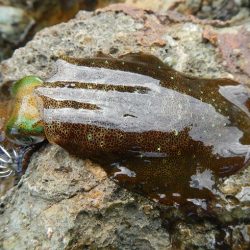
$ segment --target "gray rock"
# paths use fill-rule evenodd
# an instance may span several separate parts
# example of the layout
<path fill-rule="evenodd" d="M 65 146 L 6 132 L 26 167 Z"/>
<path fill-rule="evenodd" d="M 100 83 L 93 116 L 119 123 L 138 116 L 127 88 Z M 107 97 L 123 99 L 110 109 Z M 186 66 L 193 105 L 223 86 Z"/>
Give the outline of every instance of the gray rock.
<path fill-rule="evenodd" d="M 37 31 L 45 27 L 49 26 L 71 19 L 80 9 L 93 10 L 97 7 L 105 6 L 113 1 L 110 0 L 100 1 L 70 0 L 72 1 L 50 0 L 45 0 L 41 1 L 33 0 L 1 0 L 0 3 L 0 61 L 10 57 L 15 49 L 21 46 L 31 39 Z"/>
<path fill-rule="evenodd" d="M 34 20 L 23 10 L 22 9 L 9 6 L 0 6 L 0 47 L 4 48 L 0 51 L 0 61 L 8 55 L 12 49 L 23 41 L 27 35 L 34 23 Z"/>
<path fill-rule="evenodd" d="M 25 12 L 23 10 L 16 8 L 8 6 L 0 6 L 0 23 L 1 37 L 5 40 L 13 44 L 18 44 L 27 33 L 33 23 L 31 18 L 29 18 Z"/>
<path fill-rule="evenodd" d="M 57 146 L 46 145 L 33 155 L 28 171 L 22 178 L 19 185 L 10 190 L 1 200 L 0 209 L 0 249 L 85 249 L 89 248 L 118 249 L 170 249 L 174 246 L 180 249 L 214 249 L 220 246 L 229 248 L 246 247 L 249 243 L 249 231 L 250 201 L 249 197 L 250 177 L 250 167 L 218 182 L 221 193 L 217 201 L 211 204 L 207 211 L 200 210 L 197 215 L 199 219 L 197 220 L 176 208 L 159 205 L 145 198 L 121 188 L 108 179 L 104 171 L 97 165 L 88 160 L 83 161 L 70 155 Z M 164 16 L 127 7 L 123 5 L 117 5 L 94 13 L 80 12 L 75 19 L 43 30 L 36 35 L 34 39 L 23 48 L 17 49 L 11 59 L 5 61 L 0 65 L 1 83 L 12 81 L 29 74 L 35 74 L 41 77 L 48 77 L 52 70 L 54 61 L 62 55 L 81 57 L 91 56 L 100 51 L 116 56 L 129 52 L 143 51 L 153 54 L 180 71 L 204 77 L 234 77 L 226 69 L 216 48 L 209 43 L 204 42 L 202 34 L 204 26 L 196 22 L 189 21 L 178 15 L 173 16 L 168 13 Z"/>
<path fill-rule="evenodd" d="M 138 196 L 125 191 L 109 180 L 102 169 L 88 160 L 84 161 L 69 155 L 57 146 L 48 146 L 33 155 L 29 170 L 22 179 L 18 186 L 11 190 L 3 202 L 4 212 L 1 216 L 0 222 L 1 226 L 0 247 L 2 249 L 83 249 L 89 246 L 93 248 L 107 248 L 130 249 L 137 246 L 141 249 L 167 249 L 170 245 L 169 233 L 162 228 L 158 210 L 153 210 L 154 204 Z"/>

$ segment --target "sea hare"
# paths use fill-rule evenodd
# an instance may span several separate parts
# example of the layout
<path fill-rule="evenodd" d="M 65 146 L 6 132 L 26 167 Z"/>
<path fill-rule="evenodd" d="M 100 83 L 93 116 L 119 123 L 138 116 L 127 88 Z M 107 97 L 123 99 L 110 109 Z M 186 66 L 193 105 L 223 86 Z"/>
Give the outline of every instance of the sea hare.
<path fill-rule="evenodd" d="M 32 78 L 24 78 L 21 83 L 17 83 L 15 89 L 17 103 L 6 127 L 7 134 L 12 141 L 27 143 L 39 141 L 43 132 L 49 142 L 58 144 L 69 152 L 83 158 L 90 158 L 100 163 L 112 178 L 127 188 L 143 194 L 155 200 L 165 203 L 182 202 L 207 199 L 217 192 L 214 186 L 214 178 L 231 174 L 245 166 L 249 163 L 250 150 L 250 124 L 249 101 L 250 93 L 247 87 L 237 82 L 227 79 L 206 79 L 191 77 L 180 73 L 170 68 L 154 56 L 139 53 L 128 54 L 117 59 L 103 55 L 92 58 L 79 59 L 71 58 L 60 59 L 56 62 L 57 68 L 53 75 L 42 83 L 37 79 L 31 84 Z M 17 93 L 27 86 L 34 86 L 28 90 L 29 98 Z M 25 79 L 29 80 L 27 85 Z M 27 108 L 31 105 L 32 109 Z"/>

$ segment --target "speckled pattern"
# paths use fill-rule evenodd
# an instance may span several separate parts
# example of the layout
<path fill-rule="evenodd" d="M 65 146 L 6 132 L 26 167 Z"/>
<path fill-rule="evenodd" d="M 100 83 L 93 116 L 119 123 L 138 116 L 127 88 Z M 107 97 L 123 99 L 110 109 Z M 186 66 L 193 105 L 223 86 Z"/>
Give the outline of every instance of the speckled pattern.
<path fill-rule="evenodd" d="M 44 85 L 37 88 L 36 92 L 43 100 L 43 116 L 46 138 L 52 143 L 56 143 L 71 153 L 83 158 L 88 157 L 100 163 L 114 179 L 126 187 L 147 195 L 166 204 L 171 200 L 184 202 L 192 198 L 204 198 L 209 197 L 207 190 L 199 193 L 196 189 L 201 189 L 200 185 L 196 187 L 189 184 L 193 177 L 199 182 L 200 174 L 207 175 L 208 168 L 210 175 L 224 176 L 229 175 L 248 164 L 250 147 L 249 142 L 249 129 L 250 125 L 249 112 L 245 104 L 250 95 L 249 90 L 241 84 L 229 79 L 206 79 L 190 77 L 173 70 L 155 57 L 147 54 L 138 53 L 125 55 L 117 59 L 102 54 L 98 57 L 82 59 L 63 58 L 67 61 L 58 61 L 56 73 L 49 78 Z M 176 186 L 172 181 L 176 179 L 180 180 Z"/>

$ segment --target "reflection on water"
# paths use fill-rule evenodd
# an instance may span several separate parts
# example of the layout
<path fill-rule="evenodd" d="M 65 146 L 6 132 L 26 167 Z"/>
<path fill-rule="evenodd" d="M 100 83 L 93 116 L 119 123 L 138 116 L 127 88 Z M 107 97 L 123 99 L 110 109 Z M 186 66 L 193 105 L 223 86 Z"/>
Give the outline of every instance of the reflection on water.
<path fill-rule="evenodd" d="M 211 170 L 207 169 L 206 169 L 202 172 L 201 173 L 198 169 L 196 172 L 197 173 L 191 176 L 190 187 L 199 189 L 200 190 L 204 189 L 213 190 L 213 188 L 215 184 L 213 175 Z"/>

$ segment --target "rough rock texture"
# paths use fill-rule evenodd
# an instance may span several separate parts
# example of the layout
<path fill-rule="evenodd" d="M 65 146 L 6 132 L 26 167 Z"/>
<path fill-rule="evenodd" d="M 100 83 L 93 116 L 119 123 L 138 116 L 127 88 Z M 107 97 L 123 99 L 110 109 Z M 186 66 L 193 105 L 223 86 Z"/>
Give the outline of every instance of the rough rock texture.
<path fill-rule="evenodd" d="M 164 13 L 168 10 L 174 10 L 180 13 L 189 15 L 193 15 L 201 19 L 224 20 L 230 20 L 230 19 L 234 20 L 239 18 L 247 12 L 246 8 L 250 6 L 250 0 L 204 0 L 159 0 L 155 1 L 149 0 L 125 0 L 125 3 L 137 7 Z"/>
<path fill-rule="evenodd" d="M 170 245 L 169 233 L 162 227 L 158 209 L 153 211 L 153 205 L 146 200 L 125 191 L 121 189 L 111 181 L 107 179 L 105 172 L 98 166 L 88 161 L 84 161 L 71 156 L 57 146 L 49 146 L 34 155 L 30 167 L 30 173 L 27 173 L 19 185 L 11 191 L 2 205 L 1 226 L 0 249 L 83 249 L 90 245 L 92 249 L 101 248 L 111 248 L 130 249 L 130 246 L 139 247 L 143 249 L 167 249 Z"/>
<path fill-rule="evenodd" d="M 86 249 L 89 245 L 91 249 L 101 248 L 110 249 L 166 249 L 175 247 L 179 249 L 213 249 L 217 248 L 247 249 L 250 243 L 250 166 L 236 174 L 217 183 L 222 193 L 218 200 L 210 205 L 207 211 L 198 208 L 197 215 L 192 216 L 174 207 L 161 206 L 137 195 L 120 188 L 106 177 L 100 167 L 87 160 L 83 161 L 71 156 L 57 146 L 47 145 L 33 155 L 29 170 L 23 177 L 19 185 L 11 190 L 1 199 L 0 210 L 0 249 Z M 235 72 L 226 59 L 225 54 L 216 44 L 208 41 L 217 41 L 217 32 L 213 36 L 203 35 L 209 25 L 215 24 L 213 29 L 224 34 L 243 28 L 249 35 L 249 22 L 242 20 L 241 25 L 226 27 L 223 21 L 213 23 L 199 20 L 189 16 L 183 16 L 174 12 L 159 15 L 151 12 L 120 5 L 114 5 L 94 13 L 80 12 L 75 19 L 41 31 L 23 48 L 16 50 L 12 58 L 3 62 L 0 67 L 1 83 L 17 79 L 27 74 L 35 74 L 41 77 L 47 77 L 52 70 L 55 59 L 63 55 L 79 57 L 91 56 L 100 50 L 115 56 L 129 52 L 142 51 L 152 53 L 177 70 L 198 76 L 209 77 L 234 77 Z M 243 71 L 243 82 L 250 83 L 248 71 Z"/>
<path fill-rule="evenodd" d="M 12 50 L 19 44 L 24 40 L 34 23 L 34 20 L 23 10 L 19 8 L 16 8 L 8 6 L 0 6 L 0 49 L 1 47 L 0 54 L 0 61 L 10 56 Z"/>
<path fill-rule="evenodd" d="M 31 39 L 35 33 L 45 27 L 53 25 L 71 19 L 80 10 L 93 10 L 99 7 L 103 7 L 111 3 L 118 2 L 120 0 L 96 0 L 92 1 L 86 0 L 72 0 L 68 1 L 54 0 L 45 0 L 41 1 L 33 0 L 0 0 L 0 61 L 10 57 L 14 50 Z"/>
<path fill-rule="evenodd" d="M 180 1 L 176 0 L 174 4 L 169 8 L 174 9 L 181 13 L 185 13 L 192 14 L 202 19 L 210 19 L 229 20 L 233 18 L 234 18 L 234 16 L 243 14 L 244 10 L 240 7 L 248 7 L 250 3 L 249 4 L 249 0 L 209 0 L 204 1 L 202 0 L 190 0 Z"/>

